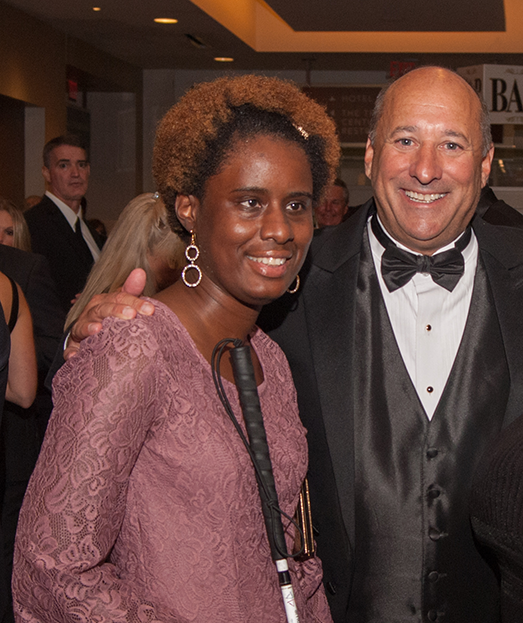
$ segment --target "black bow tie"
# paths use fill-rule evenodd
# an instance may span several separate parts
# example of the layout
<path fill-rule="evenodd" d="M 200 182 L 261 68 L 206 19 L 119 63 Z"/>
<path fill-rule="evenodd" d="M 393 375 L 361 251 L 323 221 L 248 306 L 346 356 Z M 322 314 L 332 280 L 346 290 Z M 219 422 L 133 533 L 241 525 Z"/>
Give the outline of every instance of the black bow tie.
<path fill-rule="evenodd" d="M 381 272 L 388 290 L 392 292 L 402 287 L 409 282 L 416 273 L 429 273 L 435 283 L 452 292 L 464 272 L 464 261 L 462 253 L 469 243 L 471 238 L 471 227 L 467 228 L 464 234 L 458 240 L 453 248 L 433 256 L 417 255 L 399 248 L 394 243 L 385 233 L 379 223 L 376 214 L 371 218 L 371 225 L 373 233 L 385 249 L 381 261 Z"/>

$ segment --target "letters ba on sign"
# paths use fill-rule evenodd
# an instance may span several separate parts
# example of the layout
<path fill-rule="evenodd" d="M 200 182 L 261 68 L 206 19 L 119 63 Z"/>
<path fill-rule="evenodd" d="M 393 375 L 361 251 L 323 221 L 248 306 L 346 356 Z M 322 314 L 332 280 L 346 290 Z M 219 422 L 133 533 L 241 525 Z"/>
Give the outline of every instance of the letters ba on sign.
<path fill-rule="evenodd" d="M 523 66 L 485 64 L 457 69 L 457 71 L 476 91 L 482 95 L 488 107 L 492 124 L 506 124 L 523 125 Z"/>
<path fill-rule="evenodd" d="M 304 87 L 303 91 L 323 106 L 336 123 L 340 142 L 344 144 L 366 144 L 367 136 L 375 100 L 382 86 L 349 86 L 347 87 Z"/>

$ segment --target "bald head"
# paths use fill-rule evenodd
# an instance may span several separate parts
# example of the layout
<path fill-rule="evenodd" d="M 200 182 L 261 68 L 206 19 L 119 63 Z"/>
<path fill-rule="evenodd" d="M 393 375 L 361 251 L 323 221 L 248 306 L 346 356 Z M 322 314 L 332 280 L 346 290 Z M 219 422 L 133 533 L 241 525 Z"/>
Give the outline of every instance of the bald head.
<path fill-rule="evenodd" d="M 372 182 L 378 215 L 390 235 L 409 248 L 420 253 L 431 255 L 454 240 L 464 231 L 474 214 L 482 187 L 487 183 L 494 150 L 490 142 L 486 145 L 481 125 L 482 111 L 481 102 L 472 88 L 458 75 L 444 68 L 428 67 L 412 71 L 391 85 L 381 98 L 372 135 L 368 140 L 365 157 L 366 174 Z"/>
<path fill-rule="evenodd" d="M 424 88 L 428 88 L 435 83 L 443 85 L 447 84 L 449 89 L 455 89 L 462 92 L 465 101 L 470 100 L 473 109 L 476 109 L 477 121 L 481 134 L 483 157 L 487 154 L 492 144 L 491 128 L 488 110 L 485 102 L 464 79 L 455 72 L 445 68 L 433 66 L 429 66 L 413 70 L 382 89 L 377 98 L 372 115 L 369 133 L 369 139 L 374 144 L 378 125 L 384 111 L 388 97 L 397 89 L 408 88 L 420 88 L 416 85 L 424 85 Z"/>

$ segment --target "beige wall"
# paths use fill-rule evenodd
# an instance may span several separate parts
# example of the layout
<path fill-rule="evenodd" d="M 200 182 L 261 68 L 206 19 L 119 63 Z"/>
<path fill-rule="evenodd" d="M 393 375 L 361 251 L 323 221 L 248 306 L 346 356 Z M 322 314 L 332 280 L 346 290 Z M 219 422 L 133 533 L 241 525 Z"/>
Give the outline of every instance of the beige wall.
<path fill-rule="evenodd" d="M 19 101 L 45 110 L 45 141 L 65 132 L 67 115 L 66 80 L 68 66 L 78 70 L 80 91 L 83 79 L 88 83 L 87 90 L 132 93 L 135 97 L 135 131 L 136 155 L 130 194 L 141 193 L 143 181 L 142 147 L 143 141 L 142 70 L 106 54 L 77 39 L 70 38 L 46 24 L 0 1 L 0 94 Z M 0 171 L 0 195 L 3 188 L 17 188 L 16 197 L 12 196 L 13 200 L 20 202 L 24 193 L 24 171 L 17 168 L 16 181 L 12 179 L 13 171 L 5 172 Z M 9 158 L 13 141 L 2 140 L 0 144 L 0 160 Z M 7 128 L 2 126 L 2 119 L 0 115 L 0 135 L 6 136 Z M 24 146 L 24 136 L 22 132 L 17 142 Z"/>

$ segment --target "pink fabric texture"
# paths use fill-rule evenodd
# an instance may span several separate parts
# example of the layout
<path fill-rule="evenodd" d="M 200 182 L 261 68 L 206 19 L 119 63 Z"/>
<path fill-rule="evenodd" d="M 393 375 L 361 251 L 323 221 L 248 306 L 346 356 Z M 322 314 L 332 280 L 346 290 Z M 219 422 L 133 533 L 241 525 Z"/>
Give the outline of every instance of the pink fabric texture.
<path fill-rule="evenodd" d="M 124 623 L 147 622 L 282 623 L 286 620 L 274 564 L 271 560 L 252 463 L 216 394 L 208 365 L 173 312 L 155 300 L 155 315 L 130 321 L 106 320 L 101 334 L 85 341 L 78 355 L 62 367 L 54 382 L 55 405 L 41 453 L 20 514 L 15 555 L 13 586 L 16 621 Z M 257 329 L 251 340 L 264 370 L 264 381 L 259 390 L 280 505 L 287 514 L 293 515 L 307 463 L 306 433 L 299 420 L 292 380 L 283 352 L 264 333 Z M 301 623 L 332 621 L 321 583 L 321 563 L 316 558 L 303 564 L 290 562 Z M 223 382 L 237 418 L 242 422 L 235 386 Z M 288 526 L 289 545 L 293 541 L 294 527 Z"/>

